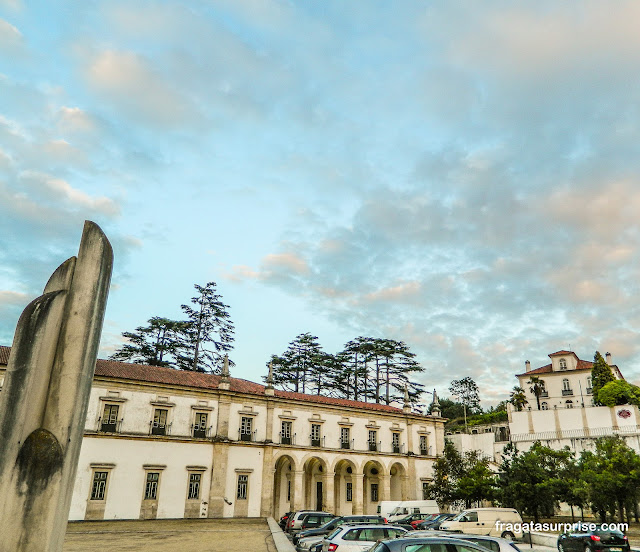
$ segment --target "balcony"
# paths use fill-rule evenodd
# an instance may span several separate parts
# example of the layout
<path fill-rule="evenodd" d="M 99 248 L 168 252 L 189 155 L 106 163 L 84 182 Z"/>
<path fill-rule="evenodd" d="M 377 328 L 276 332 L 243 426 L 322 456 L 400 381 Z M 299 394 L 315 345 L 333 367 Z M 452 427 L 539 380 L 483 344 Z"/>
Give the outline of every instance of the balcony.
<path fill-rule="evenodd" d="M 392 444 L 392 452 L 395 453 L 399 454 L 404 452 L 404 444 Z"/>
<path fill-rule="evenodd" d="M 563 389 L 562 392 L 562 396 L 573 396 L 573 394 L 574 394 L 572 389 Z"/>
<path fill-rule="evenodd" d="M 350 440 L 341 440 L 340 443 L 340 448 L 343 449 L 353 449 L 353 444 L 354 440 L 352 439 Z"/>
<path fill-rule="evenodd" d="M 420 448 L 420 455 L 425 456 L 431 456 L 431 447 L 428 447 L 424 448 Z"/>
<path fill-rule="evenodd" d="M 211 426 L 207 427 L 201 426 L 197 424 L 191 425 L 191 433 L 193 438 L 204 439 L 209 438 L 211 431 Z"/>
<path fill-rule="evenodd" d="M 280 439 L 280 444 L 286 445 L 290 445 L 295 444 L 295 439 L 296 435 L 295 433 L 291 434 L 284 434 L 284 436 L 282 432 L 278 434 Z"/>
<path fill-rule="evenodd" d="M 150 421 L 150 429 L 149 434 L 154 435 L 161 436 L 170 435 L 171 429 L 171 423 L 167 424 L 160 423 L 155 421 Z"/>
<path fill-rule="evenodd" d="M 251 442 L 255 442 L 257 430 L 254 430 L 253 432 L 245 430 L 240 429 L 239 432 L 239 440 L 242 441 Z"/>
<path fill-rule="evenodd" d="M 310 442 L 311 446 L 316 447 L 324 447 L 325 445 L 324 446 L 325 437 L 314 437 L 312 434 L 310 437 Z"/>
<path fill-rule="evenodd" d="M 377 452 L 378 451 L 381 449 L 380 444 L 381 446 L 381 442 L 379 442 L 369 441 L 368 443 L 369 451 Z"/>
<path fill-rule="evenodd" d="M 593 394 L 593 390 L 592 387 L 587 387 L 586 390 L 586 394 L 591 395 Z"/>
<path fill-rule="evenodd" d="M 104 420 L 99 417 L 97 425 L 97 431 L 101 432 L 114 433 L 119 433 L 121 424 L 124 419 L 116 420 Z"/>
<path fill-rule="evenodd" d="M 544 390 L 545 391 L 540 392 L 540 398 L 548 398 L 549 394 L 548 395 L 548 391 Z"/>

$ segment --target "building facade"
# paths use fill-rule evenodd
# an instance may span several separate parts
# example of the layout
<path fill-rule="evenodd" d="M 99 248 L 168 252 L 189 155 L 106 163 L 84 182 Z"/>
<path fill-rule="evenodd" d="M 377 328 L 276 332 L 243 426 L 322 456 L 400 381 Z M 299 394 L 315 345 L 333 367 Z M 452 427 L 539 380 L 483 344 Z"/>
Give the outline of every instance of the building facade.
<path fill-rule="evenodd" d="M 407 405 L 403 408 L 281 391 L 242 379 L 98 359 L 96 367 L 69 519 L 128 519 L 280 516 L 286 511 L 306 508 L 327 510 L 341 515 L 376 512 L 379 501 L 421 499 L 425 485 L 431 480 L 433 462 L 444 446 L 443 418 L 413 413 Z M 0 346 L 0 370 L 5 371 L 10 349 Z"/>
<path fill-rule="evenodd" d="M 529 408 L 537 408 L 537 400 L 528 382 L 532 375 L 538 377 L 545 388 L 540 396 L 540 410 L 547 410 L 557 408 L 572 408 L 578 406 L 593 406 L 591 374 L 593 362 L 579 359 L 575 352 L 562 350 L 548 355 L 552 363 L 532 370 L 529 360 L 525 362 L 525 372 L 517 375 L 519 386 L 524 388 Z M 617 366 L 612 364 L 611 353 L 606 353 L 605 359 L 617 379 L 624 379 Z"/>

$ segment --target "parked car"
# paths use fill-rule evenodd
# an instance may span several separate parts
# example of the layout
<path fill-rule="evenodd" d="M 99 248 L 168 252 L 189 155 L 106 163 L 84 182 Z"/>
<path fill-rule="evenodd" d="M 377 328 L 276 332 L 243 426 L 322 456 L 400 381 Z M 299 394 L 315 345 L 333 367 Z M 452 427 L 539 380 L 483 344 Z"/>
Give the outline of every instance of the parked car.
<path fill-rule="evenodd" d="M 435 514 L 439 513 L 439 508 L 437 502 L 434 500 L 413 500 L 409 501 L 402 501 L 392 510 L 388 517 L 390 523 L 394 523 L 398 520 L 410 514 L 416 513 Z"/>
<path fill-rule="evenodd" d="M 311 513 L 306 513 L 300 516 L 300 527 L 297 533 L 302 531 L 307 530 L 318 528 L 324 525 L 328 522 L 336 517 L 336 516 L 330 513 L 324 512 L 309 512 Z"/>
<path fill-rule="evenodd" d="M 487 552 L 487 549 L 473 543 L 455 538 L 445 537 L 417 537 L 409 536 L 396 539 L 381 541 L 375 546 L 371 548 L 370 552 Z"/>
<path fill-rule="evenodd" d="M 517 510 L 509 508 L 473 508 L 475 509 L 464 510 L 451 519 L 440 524 L 440 529 L 447 531 L 470 534 L 498 536 L 509 539 L 522 538 L 522 519 Z M 517 532 L 516 528 L 521 528 Z"/>
<path fill-rule="evenodd" d="M 292 513 L 289 517 L 284 531 L 290 533 L 295 525 L 298 530 L 300 525 L 299 520 L 302 515 L 307 513 L 316 512 L 313 510 L 300 510 Z"/>
<path fill-rule="evenodd" d="M 433 529 L 437 531 L 442 523 L 453 518 L 456 515 L 452 513 L 442 513 L 444 514 L 439 514 L 432 519 L 417 523 L 414 527 L 418 530 Z"/>
<path fill-rule="evenodd" d="M 309 537 L 316 537 L 320 540 L 341 525 L 346 523 L 355 524 L 383 524 L 388 522 L 383 517 L 375 515 L 351 515 L 349 516 L 344 516 L 336 517 L 323 525 L 314 529 L 310 529 L 304 530 L 296 534 L 293 538 L 293 544 L 297 545 L 301 539 L 305 539 Z M 306 541 L 307 547 L 310 541 Z"/>
<path fill-rule="evenodd" d="M 401 518 L 390 522 L 397 525 L 406 526 L 410 530 L 414 529 L 413 523 L 419 523 L 426 520 L 434 518 L 437 514 L 427 513 L 413 513 Z"/>
<path fill-rule="evenodd" d="M 440 514 L 414 514 L 410 517 L 416 518 L 409 522 L 413 529 L 416 529 L 419 524 L 428 521 L 432 521 L 436 519 Z"/>
<path fill-rule="evenodd" d="M 595 525 L 595 531 L 590 526 L 593 524 L 577 523 L 571 531 L 561 534 L 558 539 L 557 544 L 559 552 L 598 552 L 602 551 L 611 552 L 628 552 L 630 548 L 627 536 L 619 530 L 603 529 L 601 524 Z"/>
<path fill-rule="evenodd" d="M 337 550 L 340 552 L 361 552 L 368 551 L 378 540 L 387 539 L 393 539 L 406 534 L 407 530 L 398 526 L 383 524 L 362 524 L 354 525 L 346 524 L 337 528 L 322 541 L 322 552 L 334 552 Z"/>
<path fill-rule="evenodd" d="M 512 540 L 502 538 L 482 535 L 468 535 L 455 533 L 450 536 L 454 538 L 471 542 L 488 549 L 492 552 L 522 552 Z"/>
<path fill-rule="evenodd" d="M 280 519 L 278 523 L 280 527 L 283 531 L 286 529 L 287 521 L 291 514 L 295 513 L 291 511 L 290 512 L 286 512 Z"/>

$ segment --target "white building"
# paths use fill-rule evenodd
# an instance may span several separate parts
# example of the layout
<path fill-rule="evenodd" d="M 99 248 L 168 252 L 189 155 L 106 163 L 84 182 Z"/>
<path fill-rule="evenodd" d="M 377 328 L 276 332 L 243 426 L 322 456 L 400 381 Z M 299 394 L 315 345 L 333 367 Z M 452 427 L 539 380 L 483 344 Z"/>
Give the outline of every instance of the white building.
<path fill-rule="evenodd" d="M 323 509 L 339 514 L 374 513 L 381 500 L 406 500 L 422 498 L 425 485 L 431 480 L 433 462 L 444 446 L 444 420 L 437 416 L 426 416 L 390 406 L 281 391 L 242 379 L 133 364 L 101 360 L 97 363 L 69 519 L 110 519 L 279 516 L 286 511 L 305 508 Z M 4 378 L 10 348 L 0 346 L 0 379 Z"/>
<path fill-rule="evenodd" d="M 508 404 L 510 439 L 521 449 L 528 449 L 536 440 L 556 450 L 568 446 L 578 454 L 582 451 L 593 449 L 596 438 L 613 435 L 621 435 L 630 447 L 640 452 L 640 413 L 637 406 L 596 407 L 593 402 L 591 378 L 592 362 L 579 359 L 575 353 L 570 351 L 559 351 L 549 355 L 551 363 L 531 371 L 529 361 L 525 362 L 526 371 L 516 376 L 527 397 L 528 404 L 520 413 Z M 540 410 L 538 410 L 536 398 L 527 382 L 531 376 L 539 377 L 545 389 L 540 398 Z M 605 357 L 616 379 L 624 379 L 618 367 L 611 362 L 611 356 L 608 352 Z"/>
<path fill-rule="evenodd" d="M 519 386 L 524 388 L 529 408 L 537 408 L 537 401 L 528 382 L 532 375 L 539 378 L 545 389 L 540 396 L 540 410 L 546 410 L 556 408 L 571 408 L 575 406 L 593 406 L 591 374 L 593 362 L 579 359 L 574 352 L 562 350 L 548 355 L 552 363 L 532 370 L 529 360 L 525 362 L 525 372 L 517 375 Z M 612 364 L 610 353 L 606 353 L 606 361 L 610 366 L 614 375 L 618 379 L 624 379 L 617 366 Z"/>

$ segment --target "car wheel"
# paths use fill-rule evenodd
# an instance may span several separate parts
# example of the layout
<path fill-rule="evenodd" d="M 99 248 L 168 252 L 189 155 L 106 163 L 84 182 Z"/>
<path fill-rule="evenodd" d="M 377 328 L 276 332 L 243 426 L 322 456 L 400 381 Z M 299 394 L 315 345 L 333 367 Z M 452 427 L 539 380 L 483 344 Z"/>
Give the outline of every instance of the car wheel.
<path fill-rule="evenodd" d="M 512 532 L 508 531 L 506 531 L 502 533 L 501 538 L 505 539 L 512 540 L 516 537 L 515 536 Z"/>

